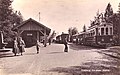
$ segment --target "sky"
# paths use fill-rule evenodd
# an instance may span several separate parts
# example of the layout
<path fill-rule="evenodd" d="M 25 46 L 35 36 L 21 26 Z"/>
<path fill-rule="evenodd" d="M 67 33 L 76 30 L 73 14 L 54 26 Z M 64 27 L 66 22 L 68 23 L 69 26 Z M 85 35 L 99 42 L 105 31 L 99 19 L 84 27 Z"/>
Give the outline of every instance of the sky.
<path fill-rule="evenodd" d="M 12 4 L 12 7 L 13 9 L 21 12 L 25 20 L 32 18 L 36 20 L 37 21 L 39 21 L 39 11 L 40 13 L 40 23 L 41 23 L 50 28 L 56 31 L 56 33 L 60 33 L 64 32 L 67 33 L 69 28 L 72 27 L 76 27 L 80 33 L 83 29 L 83 27 L 85 24 L 87 28 L 88 27 L 90 26 L 90 20 L 94 20 L 94 17 L 98 11 L 100 12 L 104 12 L 109 1 L 112 6 L 114 12 L 116 13 L 118 9 L 118 6 L 120 2 L 119 0 L 14 0 Z"/>

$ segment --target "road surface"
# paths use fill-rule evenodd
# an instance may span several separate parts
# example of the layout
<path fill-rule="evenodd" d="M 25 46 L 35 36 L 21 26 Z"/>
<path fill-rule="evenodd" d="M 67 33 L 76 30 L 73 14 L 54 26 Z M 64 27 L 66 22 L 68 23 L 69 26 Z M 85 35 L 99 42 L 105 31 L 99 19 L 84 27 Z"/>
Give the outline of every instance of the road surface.
<path fill-rule="evenodd" d="M 39 54 L 35 53 L 37 52 L 35 46 L 28 48 L 24 49 L 26 50 L 23 56 L 17 55 L 19 56 L 14 56 L 11 51 L 1 54 L 0 63 L 0 75 L 81 75 L 79 74 L 84 75 L 110 75 L 110 74 L 114 75 L 118 74 L 119 75 L 119 63 L 118 59 L 115 59 L 113 58 L 97 52 L 103 49 L 97 49 L 89 47 L 83 46 L 70 45 L 69 48 L 69 52 L 67 53 L 63 52 L 64 46 L 65 45 L 59 44 L 53 44 L 51 45 L 46 46 L 48 47 L 44 47 L 41 45 L 40 53 Z"/>

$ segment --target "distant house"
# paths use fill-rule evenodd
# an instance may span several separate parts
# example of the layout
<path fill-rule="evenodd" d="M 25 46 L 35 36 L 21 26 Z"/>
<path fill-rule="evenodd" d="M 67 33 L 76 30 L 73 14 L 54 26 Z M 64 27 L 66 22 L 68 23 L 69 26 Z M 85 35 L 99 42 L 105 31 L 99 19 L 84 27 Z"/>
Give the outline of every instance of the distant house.
<path fill-rule="evenodd" d="M 14 28 L 13 30 L 17 31 L 20 36 L 22 37 L 25 42 L 25 43 L 27 46 L 31 46 L 35 44 L 36 42 L 36 40 L 42 41 L 46 35 L 46 38 L 49 34 L 51 30 L 51 29 L 40 23 L 31 18 L 27 20 L 22 23 L 22 24 L 15 27 Z"/>

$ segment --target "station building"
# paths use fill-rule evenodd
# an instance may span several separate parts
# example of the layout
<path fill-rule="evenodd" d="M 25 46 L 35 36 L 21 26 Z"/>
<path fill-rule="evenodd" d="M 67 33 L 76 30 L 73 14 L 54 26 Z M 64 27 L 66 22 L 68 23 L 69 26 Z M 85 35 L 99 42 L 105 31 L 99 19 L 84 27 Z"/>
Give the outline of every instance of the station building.
<path fill-rule="evenodd" d="M 35 45 L 36 41 L 37 40 L 41 41 L 40 42 L 44 40 L 46 37 L 47 39 L 47 37 L 50 33 L 51 29 L 40 23 L 31 18 L 29 18 L 29 19 L 25 21 L 19 25 L 15 27 L 14 28 L 13 30 L 17 31 L 19 36 L 23 37 L 22 38 L 25 42 L 26 46 L 30 46 Z"/>

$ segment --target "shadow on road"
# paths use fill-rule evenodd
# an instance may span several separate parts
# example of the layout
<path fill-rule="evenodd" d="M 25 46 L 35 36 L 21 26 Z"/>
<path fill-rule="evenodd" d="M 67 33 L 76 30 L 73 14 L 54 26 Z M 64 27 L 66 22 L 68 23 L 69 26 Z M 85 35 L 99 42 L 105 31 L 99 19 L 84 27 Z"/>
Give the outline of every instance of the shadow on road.
<path fill-rule="evenodd" d="M 65 53 L 63 52 L 51 52 L 49 53 L 47 54 L 54 54 Z"/>
<path fill-rule="evenodd" d="M 69 75 L 120 75 L 120 74 L 119 70 L 120 72 L 119 67 L 110 66 L 106 65 L 99 65 L 93 62 L 88 62 L 86 63 L 82 64 L 84 65 L 78 66 L 71 66 L 67 68 L 65 67 L 59 67 L 53 68 L 47 72 L 54 72 L 63 73 L 67 73 Z M 104 63 L 108 63 L 106 62 L 101 62 Z"/>
<path fill-rule="evenodd" d="M 112 58 L 111 58 L 108 56 L 104 56 L 104 57 L 93 60 L 89 60 L 84 63 L 80 64 L 82 65 L 75 66 L 61 67 L 52 68 L 46 72 L 50 72 L 65 73 L 67 75 L 120 75 L 120 61 L 116 59 Z"/>
<path fill-rule="evenodd" d="M 38 53 L 26 53 L 23 55 L 36 55 Z"/>

